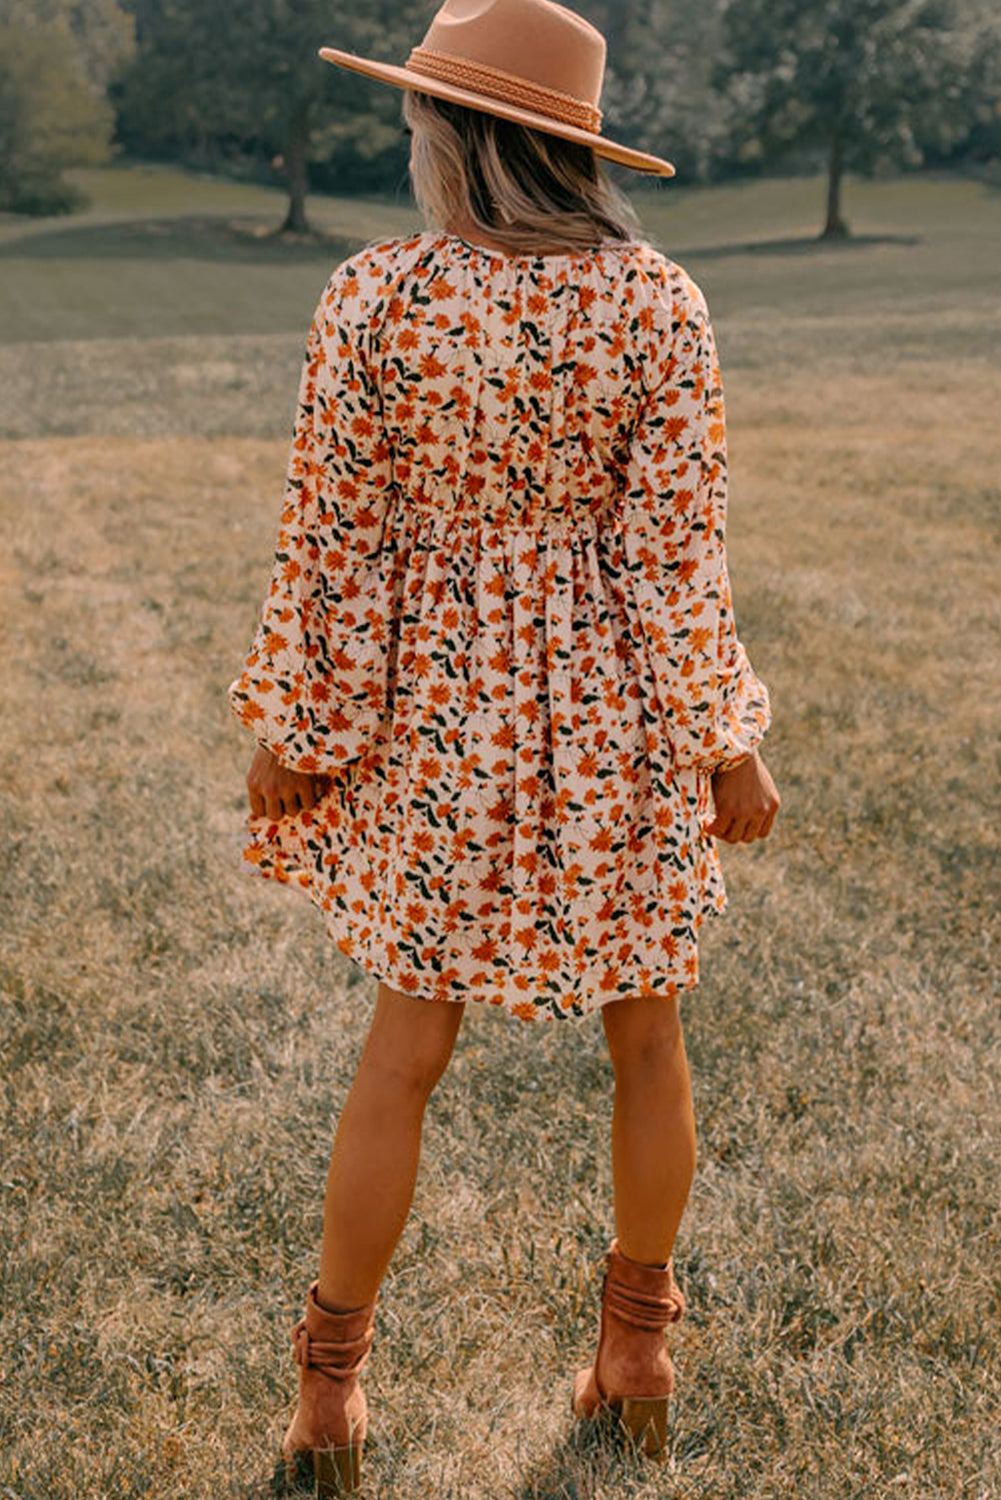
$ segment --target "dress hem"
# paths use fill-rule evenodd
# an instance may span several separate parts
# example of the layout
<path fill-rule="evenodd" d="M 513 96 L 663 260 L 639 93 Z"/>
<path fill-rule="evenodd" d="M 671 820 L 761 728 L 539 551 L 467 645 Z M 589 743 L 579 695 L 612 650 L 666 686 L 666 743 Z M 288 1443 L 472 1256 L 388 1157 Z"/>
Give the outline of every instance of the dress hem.
<path fill-rule="evenodd" d="M 385 940 L 371 934 L 362 943 L 352 931 L 351 915 L 334 909 L 328 890 L 321 894 L 309 871 L 294 863 L 287 853 L 265 838 L 264 845 L 254 836 L 243 846 L 243 857 L 257 877 L 301 892 L 321 914 L 327 933 L 336 948 L 360 969 L 398 993 L 435 1003 L 473 1003 L 500 1009 L 526 1024 L 542 1021 L 581 1021 L 617 1000 L 655 996 L 668 999 L 695 991 L 699 985 L 698 933 L 706 917 L 725 915 L 730 902 L 721 879 L 717 899 L 705 898 L 695 917 L 693 936 L 678 951 L 675 970 L 655 976 L 646 968 L 647 980 L 633 984 L 620 984 L 616 990 L 604 992 L 608 966 L 596 967 L 577 976 L 583 995 L 552 996 L 539 1001 L 540 988 L 522 973 L 502 987 L 485 981 L 481 987 L 469 981 L 466 994 L 451 993 L 439 983 L 438 993 L 427 993 L 417 988 L 420 978 L 406 954 L 394 962 Z M 276 830 L 272 821 L 250 818 L 250 826 L 256 824 Z"/>

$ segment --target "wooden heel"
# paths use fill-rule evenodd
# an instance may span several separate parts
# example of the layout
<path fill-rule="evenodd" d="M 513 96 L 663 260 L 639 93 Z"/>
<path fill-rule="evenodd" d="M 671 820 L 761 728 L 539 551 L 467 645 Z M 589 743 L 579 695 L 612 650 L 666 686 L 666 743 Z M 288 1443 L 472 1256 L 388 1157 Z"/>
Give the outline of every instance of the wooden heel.
<path fill-rule="evenodd" d="M 360 1474 L 362 1455 L 362 1443 L 347 1446 L 313 1451 L 313 1461 L 316 1484 L 315 1500 L 334 1500 L 344 1494 L 354 1492 L 361 1484 Z"/>
<path fill-rule="evenodd" d="M 315 1500 L 333 1500 L 341 1495 L 355 1491 L 359 1486 L 363 1444 L 359 1443 L 340 1447 L 313 1450 L 313 1464 L 316 1483 Z"/>
<path fill-rule="evenodd" d="M 663 1461 L 666 1455 L 668 1396 L 653 1398 L 622 1397 L 619 1415 L 621 1423 L 646 1456 Z"/>

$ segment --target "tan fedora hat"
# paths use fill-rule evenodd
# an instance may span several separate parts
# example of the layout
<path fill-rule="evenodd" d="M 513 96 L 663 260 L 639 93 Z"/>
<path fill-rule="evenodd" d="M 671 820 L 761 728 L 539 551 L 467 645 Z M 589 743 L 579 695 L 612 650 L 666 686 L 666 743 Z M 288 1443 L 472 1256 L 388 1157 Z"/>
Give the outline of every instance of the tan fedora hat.
<path fill-rule="evenodd" d="M 413 48 L 405 66 L 392 65 L 322 46 L 317 52 L 324 60 L 403 88 L 417 90 L 538 129 L 592 148 L 596 153 L 628 167 L 668 177 L 676 174 L 673 163 L 602 137 L 599 105 L 607 47 L 602 33 L 575 12 L 550 0 L 444 0 L 421 43 Z"/>

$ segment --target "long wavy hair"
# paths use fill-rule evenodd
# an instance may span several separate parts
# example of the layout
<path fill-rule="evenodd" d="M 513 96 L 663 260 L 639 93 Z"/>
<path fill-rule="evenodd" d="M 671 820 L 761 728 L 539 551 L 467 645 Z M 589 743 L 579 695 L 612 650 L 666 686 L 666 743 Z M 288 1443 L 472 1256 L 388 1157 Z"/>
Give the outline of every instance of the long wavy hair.
<path fill-rule="evenodd" d="M 406 90 L 402 114 L 411 134 L 410 175 L 414 196 L 430 227 L 447 231 L 458 222 L 467 222 L 512 253 L 588 250 L 607 240 L 635 241 L 644 239 L 640 222 L 630 202 L 607 175 L 598 156 L 591 147 L 417 91 Z"/>

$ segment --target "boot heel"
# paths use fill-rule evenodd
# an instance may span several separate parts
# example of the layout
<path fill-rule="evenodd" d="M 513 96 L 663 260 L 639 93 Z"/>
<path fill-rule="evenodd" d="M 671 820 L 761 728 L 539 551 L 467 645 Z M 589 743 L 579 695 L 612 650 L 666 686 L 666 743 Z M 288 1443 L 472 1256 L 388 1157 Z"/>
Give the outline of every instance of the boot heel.
<path fill-rule="evenodd" d="M 666 1455 L 668 1397 L 642 1398 L 625 1396 L 621 1400 L 620 1420 L 622 1425 L 630 1434 L 646 1456 L 663 1461 Z"/>
<path fill-rule="evenodd" d="M 313 1450 L 313 1464 L 316 1483 L 315 1500 L 334 1500 L 341 1495 L 355 1491 L 361 1484 L 360 1474 L 363 1446 L 359 1443 L 340 1447 Z"/>

